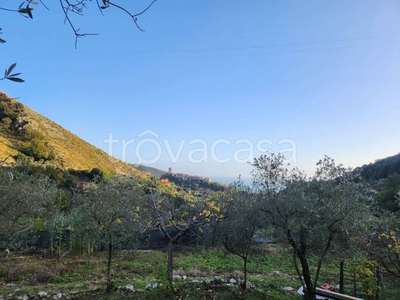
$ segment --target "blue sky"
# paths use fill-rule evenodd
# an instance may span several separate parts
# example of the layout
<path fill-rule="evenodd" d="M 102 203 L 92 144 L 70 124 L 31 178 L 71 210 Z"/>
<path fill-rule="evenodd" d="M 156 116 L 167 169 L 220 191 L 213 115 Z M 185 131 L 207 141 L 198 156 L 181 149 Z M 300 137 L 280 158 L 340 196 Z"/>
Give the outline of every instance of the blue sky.
<path fill-rule="evenodd" d="M 26 82 L 22 84 L 0 81 L 0 89 L 99 148 L 131 163 L 143 162 L 157 168 L 210 177 L 216 180 L 223 178 L 248 177 L 251 167 L 245 162 L 267 150 L 284 152 L 292 164 L 312 175 L 317 161 L 327 155 L 346 166 L 355 167 L 399 152 L 400 72 L 400 1 L 332 1 L 312 1 L 160 0 L 137 21 L 146 31 L 141 33 L 124 12 L 109 8 L 101 15 L 91 1 L 83 17 L 76 16 L 72 19 L 80 31 L 100 34 L 79 39 L 78 50 L 74 49 L 74 37 L 69 27 L 63 23 L 63 17 L 57 1 L 45 1 L 50 11 L 39 5 L 35 7 L 33 20 L 23 18 L 16 14 L 0 11 L 0 26 L 4 29 L 1 37 L 8 42 L 1 45 L 1 63 L 5 69 L 14 61 Z M 145 7 L 150 1 L 114 1 L 136 13 Z M 1 7 L 17 8 L 21 1 L 2 1 Z M 106 142 L 112 136 L 113 144 Z"/>

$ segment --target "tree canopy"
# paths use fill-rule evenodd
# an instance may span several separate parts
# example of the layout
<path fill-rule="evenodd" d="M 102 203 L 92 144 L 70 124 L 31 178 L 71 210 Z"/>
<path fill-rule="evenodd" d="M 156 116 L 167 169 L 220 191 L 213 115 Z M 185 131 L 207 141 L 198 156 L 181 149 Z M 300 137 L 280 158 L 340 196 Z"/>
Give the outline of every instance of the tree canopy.
<path fill-rule="evenodd" d="M 326 157 L 317 163 L 317 170 L 314 177 L 307 179 L 303 173 L 296 169 L 290 171 L 285 164 L 283 156 L 270 154 L 254 159 L 254 165 L 253 175 L 260 194 L 260 199 L 264 204 L 263 210 L 266 215 L 266 220 L 272 224 L 277 234 L 289 243 L 293 250 L 293 257 L 297 272 L 304 288 L 305 299 L 315 299 L 315 293 L 320 270 L 324 259 L 328 251 L 335 242 L 339 245 L 345 243 L 350 246 L 349 240 L 360 236 L 366 231 L 369 212 L 369 202 L 370 198 L 367 191 L 357 179 L 358 174 L 335 163 L 333 159 Z M 309 255 L 311 251 L 318 256 L 318 260 L 315 272 L 312 277 Z M 300 267 L 296 261 L 300 260 Z"/>

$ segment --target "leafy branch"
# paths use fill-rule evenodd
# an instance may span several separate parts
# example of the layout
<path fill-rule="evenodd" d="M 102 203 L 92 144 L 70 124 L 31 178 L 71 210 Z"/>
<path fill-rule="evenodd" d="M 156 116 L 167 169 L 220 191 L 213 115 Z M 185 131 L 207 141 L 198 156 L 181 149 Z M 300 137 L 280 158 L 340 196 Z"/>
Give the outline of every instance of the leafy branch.
<path fill-rule="evenodd" d="M 0 43 L 6 43 L 6 41 L 5 40 L 0 38 Z M 0 34 L 2 34 L 1 30 L 3 29 L 1 27 L 0 29 Z"/>
<path fill-rule="evenodd" d="M 20 83 L 25 82 L 24 80 L 18 77 L 21 73 L 17 73 L 11 74 L 17 64 L 15 63 L 13 63 L 9 68 L 5 70 L 5 73 L 3 78 L 0 78 L 0 80 L 6 79 L 10 80 L 14 82 L 18 82 Z"/>

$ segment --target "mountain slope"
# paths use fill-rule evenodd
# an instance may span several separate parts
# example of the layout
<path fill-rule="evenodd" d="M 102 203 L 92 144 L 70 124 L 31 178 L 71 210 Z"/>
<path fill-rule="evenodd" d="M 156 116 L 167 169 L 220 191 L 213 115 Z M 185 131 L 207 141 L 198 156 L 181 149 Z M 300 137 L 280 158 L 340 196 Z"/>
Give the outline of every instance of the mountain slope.
<path fill-rule="evenodd" d="M 117 174 L 123 174 L 138 173 L 139 171 L 130 165 L 114 158 L 103 151 L 86 142 L 62 127 L 0 91 L 0 160 L 4 163 L 12 163 L 19 159 L 32 159 L 39 162 L 49 163 L 61 169 L 90 170 L 94 168 L 98 168 L 106 174 L 116 173 Z"/>
<path fill-rule="evenodd" d="M 153 176 L 157 178 L 158 179 L 160 179 L 163 175 L 167 173 L 166 171 L 161 170 L 151 167 L 139 164 L 134 166 L 138 168 L 138 169 L 145 173 L 148 173 Z"/>
<path fill-rule="evenodd" d="M 367 165 L 363 165 L 361 168 L 362 175 L 364 179 L 371 180 L 377 180 L 381 179 L 386 178 L 390 175 L 396 173 L 400 174 L 400 152 L 398 154 L 381 159 L 377 159 L 374 163 L 371 163 Z"/>

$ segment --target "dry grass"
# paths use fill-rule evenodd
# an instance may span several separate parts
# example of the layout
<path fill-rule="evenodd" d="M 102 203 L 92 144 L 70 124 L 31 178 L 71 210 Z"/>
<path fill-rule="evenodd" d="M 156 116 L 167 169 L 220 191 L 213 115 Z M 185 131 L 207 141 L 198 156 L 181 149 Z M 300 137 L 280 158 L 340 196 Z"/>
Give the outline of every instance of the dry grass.
<path fill-rule="evenodd" d="M 114 158 L 103 151 L 93 146 L 59 125 L 29 108 L 24 105 L 24 112 L 23 119 L 29 122 L 29 126 L 35 131 L 41 134 L 45 138 L 45 142 L 51 150 L 52 148 L 56 155 L 55 159 L 50 162 L 61 169 L 90 170 L 94 168 L 99 168 L 107 175 L 114 174 L 128 174 L 139 173 L 137 169 L 128 164 Z M 10 154 L 14 156 L 18 154 L 18 133 L 7 130 L 8 126 L 0 122 L 0 158 L 4 160 Z M 12 101 L 19 102 L 14 99 L 6 97 L 7 101 Z M 9 163 L 13 162 L 6 160 Z"/>

